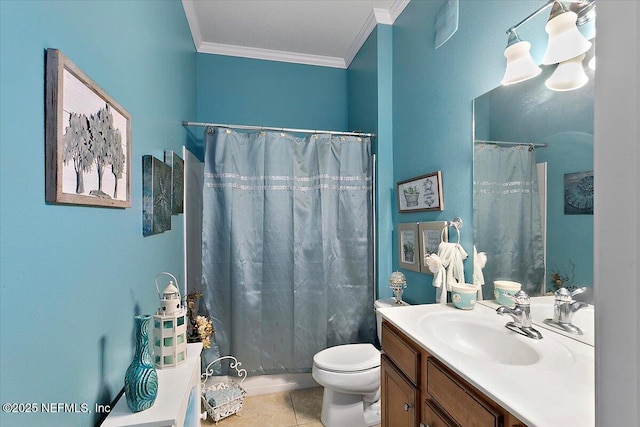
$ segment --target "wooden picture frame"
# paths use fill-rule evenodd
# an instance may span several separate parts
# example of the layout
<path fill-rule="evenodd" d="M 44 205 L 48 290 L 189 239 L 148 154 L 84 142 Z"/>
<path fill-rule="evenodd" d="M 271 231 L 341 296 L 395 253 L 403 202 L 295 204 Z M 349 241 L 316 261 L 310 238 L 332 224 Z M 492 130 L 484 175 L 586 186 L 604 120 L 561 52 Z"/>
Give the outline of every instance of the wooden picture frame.
<path fill-rule="evenodd" d="M 47 203 L 122 208 L 131 207 L 131 115 L 63 54 L 58 49 L 47 49 L 46 58 L 45 131 L 45 199 Z"/>
<path fill-rule="evenodd" d="M 444 210 L 444 205 L 442 187 L 442 180 L 441 171 L 431 173 L 396 183 L 396 187 L 398 211 L 401 213 L 407 212 L 428 211 L 440 211 Z"/>
<path fill-rule="evenodd" d="M 420 255 L 419 244 L 418 223 L 402 223 L 398 225 L 398 233 L 397 237 L 398 245 L 398 255 L 399 267 L 405 269 L 420 272 L 420 263 L 419 259 Z"/>
<path fill-rule="evenodd" d="M 440 242 L 448 242 L 448 225 L 447 221 L 431 221 L 427 222 L 422 222 L 418 223 L 420 252 L 420 272 L 426 274 L 433 274 L 429 269 L 425 261 L 425 258 L 432 253 L 438 253 Z"/>

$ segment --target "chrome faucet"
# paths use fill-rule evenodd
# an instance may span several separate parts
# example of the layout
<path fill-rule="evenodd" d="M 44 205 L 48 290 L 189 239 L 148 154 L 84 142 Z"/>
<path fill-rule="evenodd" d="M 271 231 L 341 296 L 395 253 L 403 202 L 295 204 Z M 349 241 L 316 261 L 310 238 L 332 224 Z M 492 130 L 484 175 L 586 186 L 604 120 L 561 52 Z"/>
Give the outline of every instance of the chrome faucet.
<path fill-rule="evenodd" d="M 532 325 L 530 311 L 530 298 L 523 290 L 519 290 L 512 298 L 515 303 L 515 307 L 511 308 L 506 306 L 501 306 L 496 309 L 496 313 L 501 315 L 508 314 L 513 318 L 513 322 L 508 322 L 505 326 L 506 328 L 532 339 L 542 339 L 540 332 L 533 328 Z"/>
<path fill-rule="evenodd" d="M 566 332 L 578 335 L 582 335 L 584 333 L 579 328 L 571 323 L 573 315 L 579 310 L 589 305 L 580 301 L 575 301 L 573 297 L 586 291 L 586 287 L 579 288 L 572 292 L 569 292 L 566 288 L 562 287 L 555 292 L 554 312 L 553 319 L 545 319 L 544 323 L 562 330 Z"/>

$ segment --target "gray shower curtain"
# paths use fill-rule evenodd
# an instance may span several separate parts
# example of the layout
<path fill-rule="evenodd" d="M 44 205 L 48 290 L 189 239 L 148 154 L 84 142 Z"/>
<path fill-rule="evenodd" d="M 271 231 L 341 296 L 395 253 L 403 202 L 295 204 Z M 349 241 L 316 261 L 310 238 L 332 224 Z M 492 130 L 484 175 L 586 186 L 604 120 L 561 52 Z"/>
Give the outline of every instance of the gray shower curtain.
<path fill-rule="evenodd" d="M 375 320 L 372 309 L 372 273 L 370 140 L 364 138 L 331 136 L 322 134 L 301 138 L 278 132 L 243 133 L 221 128 L 209 128 L 205 134 L 205 175 L 203 193 L 203 280 L 205 305 L 212 317 L 216 333 L 215 346 L 221 355 L 234 355 L 252 375 L 291 372 L 310 372 L 313 354 L 325 348 L 343 343 L 374 342 Z M 215 352 L 205 352 L 205 360 L 214 358 Z"/>
<path fill-rule="evenodd" d="M 485 282 L 483 289 L 483 298 L 493 299 L 493 280 L 509 280 L 521 283 L 523 289 L 530 295 L 539 294 L 544 276 L 544 262 L 542 230 L 535 156 L 535 151 L 527 146 L 504 147 L 495 145 L 476 144 L 474 150 L 474 243 L 478 252 L 487 252 L 487 263 L 483 271 Z"/>

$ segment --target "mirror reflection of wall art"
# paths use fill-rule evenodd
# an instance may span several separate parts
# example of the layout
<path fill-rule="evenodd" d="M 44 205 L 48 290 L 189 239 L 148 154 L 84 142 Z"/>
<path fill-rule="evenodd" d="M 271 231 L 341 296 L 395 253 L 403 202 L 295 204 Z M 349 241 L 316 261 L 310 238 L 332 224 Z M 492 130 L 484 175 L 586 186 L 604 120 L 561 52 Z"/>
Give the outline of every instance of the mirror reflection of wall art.
<path fill-rule="evenodd" d="M 142 161 L 143 165 L 143 235 L 148 236 L 164 232 L 171 229 L 171 167 L 162 161 L 150 155 L 144 155 Z"/>
<path fill-rule="evenodd" d="M 420 271 L 422 273 L 433 275 L 424 259 L 433 253 L 438 254 L 439 246 L 442 241 L 448 241 L 448 230 L 447 221 L 430 221 L 428 222 L 421 222 L 418 224 L 419 232 L 420 254 L 419 253 Z"/>
<path fill-rule="evenodd" d="M 403 224 L 398 224 L 398 236 L 399 258 L 399 267 L 402 268 L 418 272 L 420 271 L 419 252 L 419 246 L 418 223 L 405 223 Z"/>
<path fill-rule="evenodd" d="M 45 198 L 48 203 L 69 204 L 123 208 L 130 207 L 131 167 L 131 115 L 57 49 L 47 49 L 46 66 L 45 145 Z"/>
<path fill-rule="evenodd" d="M 444 209 L 441 171 L 431 173 L 396 183 L 397 202 L 399 212 L 430 211 L 441 211 Z"/>
<path fill-rule="evenodd" d="M 565 200 L 564 207 L 564 212 L 566 215 L 581 214 L 593 215 L 593 209 L 594 177 L 592 171 L 564 174 L 564 196 Z"/>
<path fill-rule="evenodd" d="M 164 162 L 170 166 L 172 171 L 171 176 L 172 202 L 172 207 L 171 211 L 173 215 L 182 214 L 184 211 L 184 160 L 178 156 L 174 151 L 164 151 Z"/>

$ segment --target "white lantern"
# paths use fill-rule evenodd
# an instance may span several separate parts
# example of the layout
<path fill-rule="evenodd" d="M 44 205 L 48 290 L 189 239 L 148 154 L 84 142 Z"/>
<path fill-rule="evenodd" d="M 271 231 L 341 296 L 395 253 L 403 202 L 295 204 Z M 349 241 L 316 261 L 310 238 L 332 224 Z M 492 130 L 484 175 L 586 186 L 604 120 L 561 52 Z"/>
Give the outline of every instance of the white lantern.
<path fill-rule="evenodd" d="M 174 367 L 187 360 L 187 310 L 182 301 L 182 297 L 178 288 L 178 281 L 172 274 L 164 272 L 158 274 L 155 279 L 156 288 L 160 299 L 160 307 L 154 316 L 153 331 L 153 338 L 154 364 L 158 368 Z M 158 286 L 158 278 L 162 275 L 167 275 L 173 278 L 169 283 L 161 295 Z"/>

